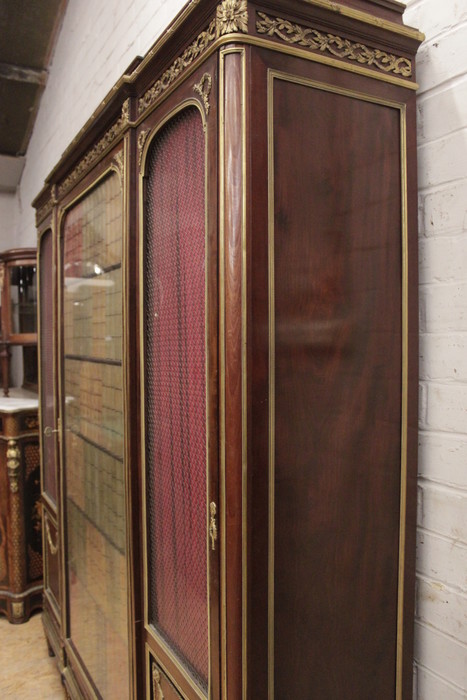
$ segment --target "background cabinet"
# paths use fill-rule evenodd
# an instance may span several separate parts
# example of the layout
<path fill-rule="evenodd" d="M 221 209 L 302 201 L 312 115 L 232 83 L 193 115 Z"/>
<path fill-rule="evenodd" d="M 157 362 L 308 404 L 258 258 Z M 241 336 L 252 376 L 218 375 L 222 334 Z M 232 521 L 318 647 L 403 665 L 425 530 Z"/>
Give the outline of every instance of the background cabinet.
<path fill-rule="evenodd" d="M 0 399 L 0 612 L 6 615 L 10 623 L 21 623 L 27 621 L 32 611 L 42 606 L 42 560 L 40 486 L 40 467 L 38 435 L 37 399 L 17 390 L 10 397 Z"/>
<path fill-rule="evenodd" d="M 135 61 L 57 166 L 35 204 L 40 231 L 53 230 L 50 244 L 42 237 L 44 265 L 49 245 L 59 271 L 55 294 L 41 303 L 41 315 L 56 314 L 55 367 L 59 379 L 52 404 L 44 392 L 60 459 L 53 471 L 43 436 L 44 499 L 54 538 L 57 581 L 49 586 L 48 634 L 60 650 L 64 681 L 71 697 L 106 697 L 122 691 L 131 697 L 218 698 L 411 698 L 417 403 L 417 338 L 415 114 L 414 54 L 422 35 L 402 25 L 400 3 L 384 0 L 250 2 L 202 0 L 188 5 L 143 61 Z"/>
<path fill-rule="evenodd" d="M 3 392 L 4 396 L 8 396 L 11 381 L 10 374 L 10 364 L 11 350 L 14 345 L 22 348 L 21 356 L 17 359 L 18 369 L 23 375 L 22 386 L 28 390 L 37 391 L 37 264 L 35 248 L 23 248 L 5 251 L 0 254 L 1 325 L 0 355 Z"/>

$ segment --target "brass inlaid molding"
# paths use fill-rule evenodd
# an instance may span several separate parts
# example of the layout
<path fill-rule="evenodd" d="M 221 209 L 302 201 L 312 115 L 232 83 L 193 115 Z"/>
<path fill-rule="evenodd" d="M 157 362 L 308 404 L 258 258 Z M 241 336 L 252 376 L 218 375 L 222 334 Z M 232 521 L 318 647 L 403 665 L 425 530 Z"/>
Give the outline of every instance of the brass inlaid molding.
<path fill-rule="evenodd" d="M 19 477 L 20 459 L 21 453 L 16 441 L 12 439 L 8 440 L 8 447 L 6 452 L 8 477 L 10 482 L 10 489 L 12 493 L 17 493 L 19 488 Z"/>
<path fill-rule="evenodd" d="M 153 105 L 156 101 L 196 59 L 200 57 L 216 39 L 227 34 L 237 32 L 248 33 L 248 19 L 247 0 L 224 0 L 217 6 L 215 18 L 210 23 L 206 30 L 200 33 L 197 37 L 152 86 L 146 92 L 138 101 L 138 114 L 140 115 Z"/>
<path fill-rule="evenodd" d="M 328 33 L 324 34 L 316 29 L 296 24 L 284 19 L 271 17 L 262 12 L 258 12 L 256 26 L 258 34 L 264 34 L 270 37 L 276 37 L 289 44 L 301 46 L 323 53 L 328 53 L 341 59 L 345 59 L 376 68 L 386 73 L 391 73 L 408 78 L 412 78 L 412 63 L 410 59 L 391 54 L 376 48 L 372 48 L 358 42 L 352 42 L 347 39 Z"/>
<path fill-rule="evenodd" d="M 130 122 L 129 107 L 129 99 L 126 99 L 122 106 L 120 117 L 104 135 L 93 148 L 90 149 L 72 172 L 59 187 L 58 194 L 60 198 L 70 190 L 79 180 L 99 159 L 122 133 Z"/>
<path fill-rule="evenodd" d="M 138 155 L 138 162 L 139 168 L 141 168 L 143 152 L 144 146 L 146 142 L 147 138 L 149 134 L 149 130 L 143 130 L 139 133 L 137 141 Z"/>
<path fill-rule="evenodd" d="M 199 82 L 195 84 L 193 88 L 195 92 L 199 94 L 203 101 L 203 102 L 207 116 L 209 114 L 210 106 L 209 97 L 211 92 L 212 86 L 212 76 L 208 73 L 204 73 L 204 74 Z"/>
<path fill-rule="evenodd" d="M 153 700 L 164 700 L 164 696 L 163 691 L 161 685 L 161 675 L 157 666 L 153 661 L 152 668 L 153 694 Z"/>

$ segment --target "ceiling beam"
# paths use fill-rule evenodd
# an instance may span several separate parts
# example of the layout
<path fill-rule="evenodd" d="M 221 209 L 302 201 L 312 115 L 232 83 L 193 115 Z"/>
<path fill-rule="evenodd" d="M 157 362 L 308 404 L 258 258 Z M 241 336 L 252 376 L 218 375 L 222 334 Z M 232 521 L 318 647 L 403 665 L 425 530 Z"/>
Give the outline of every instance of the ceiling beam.
<path fill-rule="evenodd" d="M 46 69 L 34 69 L 0 62 L 0 79 L 4 79 L 19 82 L 30 83 L 42 86 L 45 86 L 48 73 Z"/>
<path fill-rule="evenodd" d="M 14 192 L 19 184 L 25 163 L 25 157 L 16 157 L 0 154 L 0 192 Z"/>

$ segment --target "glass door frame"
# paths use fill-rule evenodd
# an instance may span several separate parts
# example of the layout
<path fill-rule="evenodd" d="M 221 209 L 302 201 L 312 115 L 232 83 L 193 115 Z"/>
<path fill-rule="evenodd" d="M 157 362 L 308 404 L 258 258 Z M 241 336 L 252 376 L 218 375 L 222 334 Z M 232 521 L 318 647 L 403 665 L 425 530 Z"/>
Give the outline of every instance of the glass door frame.
<path fill-rule="evenodd" d="M 58 355 L 57 362 L 59 379 L 58 404 L 61 418 L 60 431 L 60 501 L 62 505 L 60 516 L 60 535 L 63 551 L 61 572 L 62 576 L 62 632 L 65 643 L 65 669 L 63 673 L 65 684 L 79 694 L 83 692 L 100 697 L 88 671 L 75 651 L 71 634 L 69 583 L 67 569 L 68 539 L 67 531 L 65 422 L 64 329 L 64 230 L 66 217 L 70 210 L 113 173 L 119 177 L 122 202 L 122 238 L 121 261 L 122 303 L 122 359 L 121 368 L 123 409 L 123 461 L 125 529 L 125 544 L 127 599 L 127 629 L 129 682 L 128 698 L 137 698 L 137 660 L 135 634 L 134 576 L 131 561 L 133 557 L 133 542 L 131 482 L 129 470 L 129 455 L 128 398 L 130 381 L 128 369 L 128 274 L 127 270 L 129 217 L 128 196 L 128 182 L 129 138 L 125 136 L 62 200 L 57 211 L 58 303 Z"/>

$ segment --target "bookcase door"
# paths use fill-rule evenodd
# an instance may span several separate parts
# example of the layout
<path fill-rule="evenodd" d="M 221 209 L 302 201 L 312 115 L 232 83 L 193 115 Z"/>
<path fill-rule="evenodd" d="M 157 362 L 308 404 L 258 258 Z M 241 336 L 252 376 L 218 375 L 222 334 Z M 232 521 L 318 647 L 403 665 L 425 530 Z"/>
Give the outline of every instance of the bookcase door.
<path fill-rule="evenodd" d="M 123 201 L 120 177 L 115 171 L 111 171 L 68 209 L 64 219 L 62 247 L 63 371 L 62 393 L 63 415 L 64 510 L 66 539 L 65 570 L 67 589 L 67 652 L 73 666 L 81 668 L 81 674 L 98 697 L 129 697 L 128 600 L 124 455 L 122 337 L 122 257 Z"/>
<path fill-rule="evenodd" d="M 146 614 L 147 640 L 158 661 L 162 661 L 189 698 L 207 697 L 210 691 L 209 554 L 216 545 L 212 528 L 212 542 L 208 538 L 209 524 L 215 520 L 217 506 L 208 499 L 208 460 L 207 437 L 208 403 L 207 320 L 205 131 L 200 111 L 193 105 L 176 113 L 155 134 L 147 151 L 145 185 L 143 263 L 144 413 L 146 540 Z"/>

